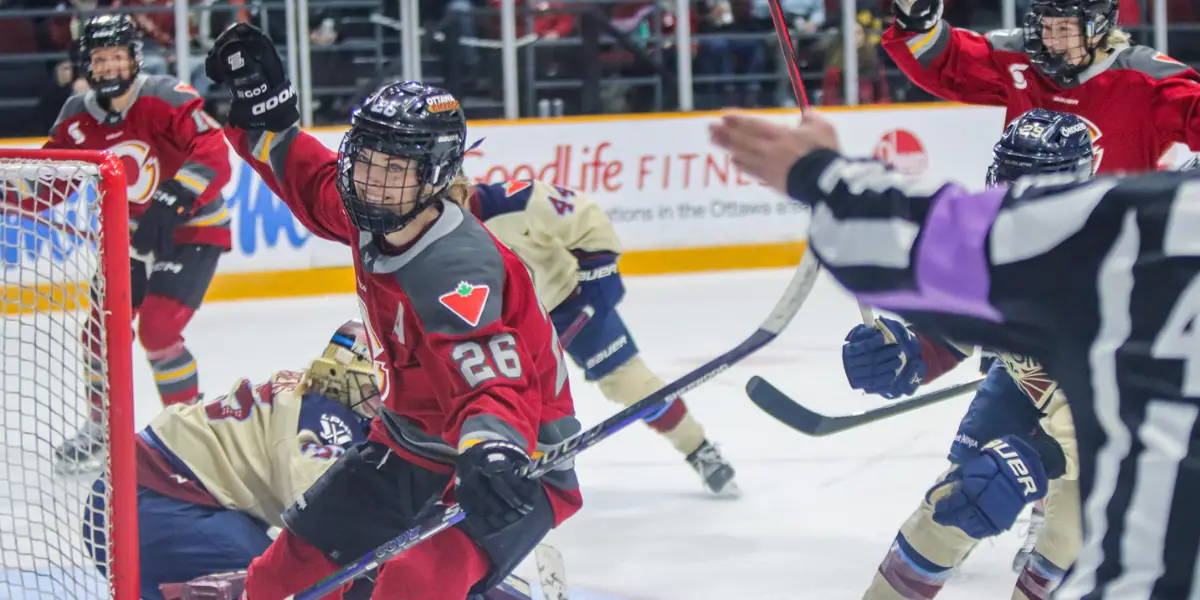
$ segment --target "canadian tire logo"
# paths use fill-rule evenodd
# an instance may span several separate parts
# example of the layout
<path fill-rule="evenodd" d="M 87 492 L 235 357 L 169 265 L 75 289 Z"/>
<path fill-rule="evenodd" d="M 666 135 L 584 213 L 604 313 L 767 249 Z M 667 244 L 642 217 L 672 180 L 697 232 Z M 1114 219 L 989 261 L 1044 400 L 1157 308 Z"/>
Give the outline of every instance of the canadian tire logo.
<path fill-rule="evenodd" d="M 920 175 L 928 169 L 929 163 L 928 154 L 919 139 L 910 131 L 903 129 L 896 129 L 885 134 L 875 146 L 873 155 L 875 159 L 883 161 L 897 171 L 909 175 Z"/>

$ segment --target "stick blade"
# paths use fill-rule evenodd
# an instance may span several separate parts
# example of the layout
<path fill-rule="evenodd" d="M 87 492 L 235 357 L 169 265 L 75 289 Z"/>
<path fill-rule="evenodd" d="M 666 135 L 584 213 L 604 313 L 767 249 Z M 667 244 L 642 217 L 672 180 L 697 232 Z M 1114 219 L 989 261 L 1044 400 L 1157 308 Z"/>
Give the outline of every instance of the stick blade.
<path fill-rule="evenodd" d="M 568 600 L 567 584 L 565 574 L 565 564 L 561 552 L 549 545 L 543 543 L 536 546 L 534 551 L 542 594 L 545 600 Z"/>
<path fill-rule="evenodd" d="M 785 425 L 811 436 L 822 436 L 828 434 L 822 429 L 827 420 L 825 416 L 812 411 L 795 402 L 789 397 L 760 376 L 753 376 L 746 385 L 746 392 L 754 404 L 771 416 Z"/>

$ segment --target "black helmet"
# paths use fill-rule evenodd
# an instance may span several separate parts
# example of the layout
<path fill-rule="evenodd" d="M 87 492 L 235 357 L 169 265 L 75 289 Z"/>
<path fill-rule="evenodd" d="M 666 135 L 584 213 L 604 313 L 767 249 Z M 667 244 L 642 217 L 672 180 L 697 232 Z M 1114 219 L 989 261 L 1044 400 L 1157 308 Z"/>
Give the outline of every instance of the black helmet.
<path fill-rule="evenodd" d="M 122 14 L 97 16 L 90 19 L 83 25 L 77 44 L 79 70 L 99 97 L 108 98 L 119 96 L 128 90 L 137 76 L 142 65 L 142 44 L 140 31 L 130 16 Z M 97 79 L 91 68 L 93 50 L 106 47 L 123 47 L 129 49 L 131 64 L 130 78 Z"/>
<path fill-rule="evenodd" d="M 1079 116 L 1040 109 L 1034 109 L 1023 114 L 1007 127 L 1003 136 L 993 149 L 994 160 L 987 173 L 987 186 L 991 187 L 1004 183 L 1011 183 L 1023 175 L 1056 173 L 1075 174 L 1085 178 L 1093 173 L 1094 155 L 1090 132 L 1086 123 Z"/>
<path fill-rule="evenodd" d="M 362 231 L 383 234 L 401 229 L 423 210 L 444 197 L 451 182 L 459 172 L 465 153 L 466 119 L 458 101 L 446 91 L 417 82 L 407 81 L 388 84 L 371 94 L 352 112 L 350 129 L 344 137 L 339 152 L 337 187 L 353 224 Z M 401 212 L 399 205 L 402 188 L 414 188 L 407 196 L 416 200 L 410 209 Z M 388 168 L 393 159 L 407 159 L 407 176 Z M 416 176 L 403 185 L 388 184 L 383 179 L 407 177 Z M 359 196 L 364 190 L 369 197 Z"/>
<path fill-rule="evenodd" d="M 1104 37 L 1117 27 L 1117 0 L 1032 0 L 1029 11 L 1026 15 L 1023 26 L 1024 40 L 1024 50 L 1033 65 L 1045 75 L 1062 83 L 1068 82 L 1094 62 L 1095 52 L 1103 42 Z M 1046 42 L 1044 26 L 1046 18 L 1068 18 L 1078 25 L 1084 57 L 1082 61 L 1074 65 L 1069 62 L 1066 50 L 1051 51 Z"/>

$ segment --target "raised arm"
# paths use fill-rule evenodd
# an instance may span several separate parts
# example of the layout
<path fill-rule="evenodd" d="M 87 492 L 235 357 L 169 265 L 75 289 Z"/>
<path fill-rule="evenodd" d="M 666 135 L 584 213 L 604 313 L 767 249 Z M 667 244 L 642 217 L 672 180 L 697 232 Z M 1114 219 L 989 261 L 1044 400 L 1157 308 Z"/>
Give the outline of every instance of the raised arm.
<path fill-rule="evenodd" d="M 928 92 L 943 99 L 972 104 L 993 105 L 1007 105 L 1008 95 L 1023 79 L 1022 67 L 1028 69 L 1028 64 L 1006 66 L 998 57 L 1000 53 L 1021 53 L 1023 40 L 1020 30 L 1002 30 L 983 35 L 967 30 L 954 28 L 941 18 L 941 0 L 896 0 L 893 5 L 895 14 L 894 24 L 884 33 L 881 44 L 905 75 Z"/>
<path fill-rule="evenodd" d="M 271 41 L 258 29 L 245 24 L 237 24 L 220 35 L 206 61 L 206 73 L 215 83 L 227 83 L 234 97 L 225 134 L 235 150 L 288 206 L 297 219 L 318 237 L 352 245 L 356 238 L 337 191 L 337 154 L 300 129 L 295 89 L 284 73 L 282 62 Z"/>

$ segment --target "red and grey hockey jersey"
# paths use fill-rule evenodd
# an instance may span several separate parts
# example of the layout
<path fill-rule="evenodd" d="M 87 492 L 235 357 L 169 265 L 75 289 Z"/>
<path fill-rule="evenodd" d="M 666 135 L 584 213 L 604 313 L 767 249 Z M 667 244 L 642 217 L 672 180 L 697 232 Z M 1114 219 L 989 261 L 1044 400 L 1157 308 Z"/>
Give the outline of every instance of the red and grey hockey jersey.
<path fill-rule="evenodd" d="M 1096 151 L 1097 173 L 1134 172 L 1156 169 L 1161 158 L 1174 143 L 1182 143 L 1200 151 L 1200 75 L 1186 65 L 1143 45 L 1117 49 L 1075 78 L 1071 85 L 1063 86 L 1043 75 L 1024 54 L 1022 30 L 1001 30 L 982 35 L 941 22 L 928 33 L 905 32 L 893 26 L 884 33 L 882 45 L 904 73 L 917 85 L 940 98 L 969 104 L 1006 106 L 1006 124 L 1034 107 L 1075 114 L 1088 124 Z"/>
<path fill-rule="evenodd" d="M 231 248 L 230 215 L 221 191 L 231 178 L 228 147 L 221 132 L 221 126 L 203 110 L 203 100 L 193 88 L 171 77 L 139 75 L 133 83 L 133 100 L 121 113 L 106 111 L 92 89 L 73 96 L 65 103 L 44 147 L 50 149 L 106 150 L 117 156 L 124 164 L 132 229 L 136 227 L 137 218 L 147 207 L 152 195 L 163 181 L 174 178 L 198 195 L 190 220 L 175 230 L 176 244 L 207 244 L 227 249 Z M 41 194 L 18 199 L 22 210 L 40 212 L 66 199 L 63 193 Z"/>

